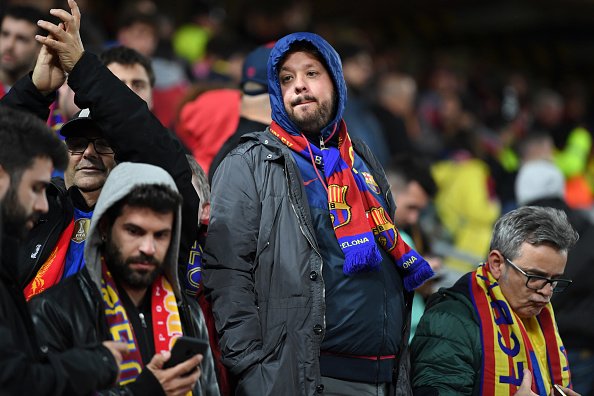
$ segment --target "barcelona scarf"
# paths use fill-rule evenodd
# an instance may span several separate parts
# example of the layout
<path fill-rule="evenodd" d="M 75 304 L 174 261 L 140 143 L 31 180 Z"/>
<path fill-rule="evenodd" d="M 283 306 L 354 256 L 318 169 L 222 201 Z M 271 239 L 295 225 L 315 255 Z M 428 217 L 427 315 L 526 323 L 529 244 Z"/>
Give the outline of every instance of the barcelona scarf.
<path fill-rule="evenodd" d="M 192 296 L 196 296 L 199 294 L 201 282 L 202 274 L 202 269 L 203 249 L 200 243 L 196 240 L 191 248 L 187 268 L 186 275 L 187 276 L 183 277 L 185 285 L 185 289 L 186 293 Z"/>
<path fill-rule="evenodd" d="M 74 229 L 74 220 L 72 220 L 60 236 L 56 245 L 45 262 L 41 267 L 31 282 L 24 288 L 24 294 L 27 301 L 32 297 L 57 284 L 61 280 L 64 271 L 67 252 Z"/>
<path fill-rule="evenodd" d="M 492 396 L 509 396 L 514 395 L 522 382 L 524 369 L 529 369 L 533 376 L 532 391 L 540 395 L 548 395 L 554 383 L 566 387 L 570 387 L 570 375 L 566 353 L 556 327 L 553 310 L 550 303 L 545 306 L 539 315 L 528 319 L 520 319 L 512 310 L 502 293 L 499 285 L 491 273 L 487 264 L 482 264 L 472 275 L 470 285 L 472 300 L 480 320 L 482 343 L 481 395 Z"/>
<path fill-rule="evenodd" d="M 107 321 L 110 329 L 110 333 L 113 340 L 123 342 L 128 345 L 128 353 L 124 355 L 124 359 L 120 365 L 120 375 L 118 381 L 121 386 L 134 381 L 140 374 L 143 368 L 142 358 L 133 329 L 118 294 L 118 290 L 112 277 L 103 259 L 102 260 L 102 272 L 101 289 Z M 176 299 L 171 286 L 165 277 L 161 275 L 153 283 L 151 290 L 151 307 L 155 352 L 170 351 L 176 339 L 182 335 L 182 328 Z"/>
<path fill-rule="evenodd" d="M 389 215 L 369 190 L 365 177 L 353 168 L 354 152 L 344 121 L 341 121 L 338 131 L 338 147 L 331 146 L 319 148 L 311 144 L 303 134 L 299 136 L 289 134 L 273 121 L 269 130 L 282 142 L 299 155 L 311 161 L 321 182 L 327 192 L 330 215 L 336 237 L 345 257 L 343 271 L 346 275 L 379 270 L 382 258 L 375 241 L 376 236 L 380 245 L 393 259 L 396 265 L 403 274 L 405 288 L 409 291 L 416 289 L 434 274 L 432 269 L 422 256 L 408 246 L 400 236 Z M 323 164 L 324 178 L 319 175 L 316 164 Z M 334 132 L 326 139 L 325 143 L 331 140 Z"/>

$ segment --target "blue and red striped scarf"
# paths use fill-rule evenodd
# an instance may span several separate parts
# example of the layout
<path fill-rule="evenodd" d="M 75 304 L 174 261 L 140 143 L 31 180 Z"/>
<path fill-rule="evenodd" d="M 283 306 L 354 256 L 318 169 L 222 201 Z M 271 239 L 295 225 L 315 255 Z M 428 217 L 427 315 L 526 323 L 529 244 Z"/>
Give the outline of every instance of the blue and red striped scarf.
<path fill-rule="evenodd" d="M 404 242 L 389 215 L 370 191 L 364 175 L 353 168 L 354 153 L 345 123 L 341 120 L 340 127 L 334 132 L 338 134 L 338 147 L 330 146 L 321 149 L 311 144 L 303 134 L 298 136 L 289 134 L 279 125 L 273 121 L 270 127 L 272 133 L 297 154 L 311 161 L 322 184 L 327 192 L 330 215 L 337 239 L 345 257 L 343 272 L 348 275 L 364 272 L 379 270 L 382 259 L 375 237 L 381 246 L 393 259 L 399 270 L 403 273 L 404 285 L 409 292 L 421 285 L 433 275 L 433 271 L 424 258 Z M 322 160 L 324 177 L 319 174 L 316 167 Z M 326 141 L 332 139 L 333 133 Z"/>

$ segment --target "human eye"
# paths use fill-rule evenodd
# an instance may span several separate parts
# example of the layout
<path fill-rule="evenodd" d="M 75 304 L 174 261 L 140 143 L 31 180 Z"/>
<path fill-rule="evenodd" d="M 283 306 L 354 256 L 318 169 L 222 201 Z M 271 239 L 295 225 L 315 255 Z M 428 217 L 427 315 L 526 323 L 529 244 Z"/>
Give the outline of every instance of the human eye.
<path fill-rule="evenodd" d="M 111 150 L 111 148 L 108 141 L 104 139 L 97 139 L 95 142 L 95 148 L 99 150 L 100 151 Z"/>
<path fill-rule="evenodd" d="M 549 281 L 549 279 L 545 277 L 537 275 L 528 275 L 528 284 L 529 286 L 534 288 L 539 289 L 545 286 Z"/>
<path fill-rule="evenodd" d="M 133 88 L 136 90 L 141 90 L 146 88 L 147 84 L 143 81 L 134 81 L 132 84 Z"/>
<path fill-rule="evenodd" d="M 142 229 L 136 226 L 132 225 L 127 225 L 125 228 L 126 232 L 131 235 L 134 236 L 139 236 L 143 234 L 143 233 Z"/>
<path fill-rule="evenodd" d="M 171 234 L 172 233 L 168 230 L 166 231 L 157 232 L 155 235 L 155 238 L 159 240 L 164 240 L 169 238 Z"/>
<path fill-rule="evenodd" d="M 281 83 L 281 84 L 285 84 L 291 81 L 292 77 L 293 76 L 289 74 L 279 75 L 279 79 Z"/>
<path fill-rule="evenodd" d="M 47 186 L 47 184 L 45 183 L 37 183 L 33 185 L 33 190 L 36 194 L 40 194 L 44 192 L 46 190 Z"/>

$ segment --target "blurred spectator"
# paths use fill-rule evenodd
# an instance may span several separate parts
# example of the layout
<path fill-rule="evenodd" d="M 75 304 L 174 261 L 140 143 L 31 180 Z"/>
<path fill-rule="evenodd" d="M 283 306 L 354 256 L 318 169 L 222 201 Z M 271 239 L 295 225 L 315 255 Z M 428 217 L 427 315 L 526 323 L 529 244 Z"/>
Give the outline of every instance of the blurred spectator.
<path fill-rule="evenodd" d="M 591 275 L 594 264 L 594 225 L 586 213 L 570 208 L 565 201 L 565 182 L 563 174 L 555 164 L 546 160 L 532 160 L 527 162 L 520 168 L 515 185 L 518 205 L 550 207 L 563 210 L 580 237 L 574 248 L 569 253 L 563 278 L 573 279 L 573 284 L 563 293 L 555 295 L 552 301 L 560 334 L 566 348 L 571 370 L 573 389 L 585 396 L 594 395 L 594 380 L 592 376 L 594 368 L 594 291 L 591 286 Z"/>
<path fill-rule="evenodd" d="M 347 86 L 347 104 L 344 115 L 344 119 L 348 126 L 351 138 L 357 138 L 363 140 L 371 149 L 380 162 L 384 166 L 388 163 L 390 156 L 386 135 L 379 120 L 371 110 L 371 103 L 366 96 L 369 85 L 374 72 L 374 68 L 371 50 L 365 44 L 352 41 L 342 41 L 335 45 L 336 50 L 341 58 L 344 76 Z"/>
<path fill-rule="evenodd" d="M 268 84 L 267 71 L 267 64 L 271 46 L 260 46 L 254 50 L 246 57 L 242 70 L 241 90 L 235 89 L 217 89 L 204 92 L 191 102 L 185 104 L 180 113 L 180 120 L 176 130 L 179 137 L 192 153 L 200 165 L 207 174 L 211 175 L 210 167 L 213 160 L 224 144 L 228 144 L 224 150 L 228 153 L 238 142 L 240 136 L 244 133 L 263 130 L 262 124 L 270 120 L 270 106 L 267 91 Z M 217 164 L 222 160 L 225 154 L 221 154 Z M 231 137 L 232 141 L 226 143 Z"/>
<path fill-rule="evenodd" d="M 123 10 L 119 20 L 117 32 L 118 44 L 134 49 L 151 60 L 152 65 L 155 75 L 155 82 L 153 92 L 153 112 L 164 126 L 172 127 L 178 105 L 184 96 L 190 84 L 187 67 L 180 59 L 164 56 L 156 52 L 160 41 L 160 20 L 155 12 L 146 12 L 132 7 Z"/>
<path fill-rule="evenodd" d="M 371 109 L 382 127 L 391 157 L 404 153 L 410 153 L 413 148 L 410 136 L 418 135 L 420 126 L 419 125 L 415 110 L 416 92 L 417 88 L 415 80 L 409 75 L 393 72 L 388 72 L 381 75 L 376 83 L 375 96 L 375 102 Z"/>
<path fill-rule="evenodd" d="M 32 6 L 12 6 L 7 9 L 2 19 L 0 30 L 0 97 L 4 96 L 16 82 L 20 78 L 33 69 L 41 46 L 35 39 L 35 34 L 42 34 L 43 30 L 37 27 L 37 21 L 41 19 L 47 19 L 43 13 L 37 8 Z"/>
<path fill-rule="evenodd" d="M 241 136 L 246 133 L 265 130 L 271 121 L 271 110 L 270 99 L 268 93 L 268 82 L 266 70 L 267 59 L 273 44 L 268 44 L 257 48 L 248 55 L 244 63 L 243 68 L 241 87 L 240 115 L 239 122 L 235 131 L 227 140 L 218 152 L 213 160 L 209 170 L 209 180 L 212 180 L 217 167 L 227 154 L 239 144 Z"/>
<path fill-rule="evenodd" d="M 450 158 L 435 162 L 432 167 L 432 173 L 438 187 L 435 203 L 436 212 L 447 234 L 451 246 L 443 246 L 446 250 L 439 252 L 445 256 L 444 266 L 452 276 L 451 281 L 455 281 L 455 275 L 460 275 L 473 269 L 477 262 L 481 261 L 488 252 L 489 243 L 493 224 L 500 214 L 500 204 L 498 198 L 495 194 L 488 165 L 476 154 L 476 137 L 472 135 L 463 135 L 463 139 L 458 139 L 458 146 L 451 148 L 452 154 Z"/>
<path fill-rule="evenodd" d="M 586 175 L 588 162 L 591 156 L 592 144 L 592 135 L 585 127 L 576 102 L 580 97 L 572 97 L 572 119 L 569 123 L 565 117 L 565 102 L 563 97 L 555 90 L 544 88 L 538 91 L 533 100 L 533 118 L 532 129 L 549 132 L 554 142 L 554 161 L 564 174 L 566 181 L 566 197 L 567 203 L 571 208 L 590 209 L 594 203 L 594 195 Z"/>
<path fill-rule="evenodd" d="M 221 29 L 226 16 L 226 12 L 224 8 L 210 5 L 208 1 L 199 1 L 190 1 L 188 13 L 189 17 L 187 22 L 183 23 L 175 29 L 172 38 L 173 49 L 177 55 L 185 59 L 188 63 L 192 65 L 204 59 L 207 49 L 207 44 L 212 37 L 217 35 Z"/>
<path fill-rule="evenodd" d="M 432 254 L 425 233 L 421 228 L 419 220 L 422 213 L 431 203 L 438 189 L 431 174 L 430 164 L 423 159 L 410 154 L 395 157 L 385 169 L 387 179 L 396 203 L 396 212 L 393 218 L 401 236 L 407 244 L 424 256 L 436 274 L 440 271 L 442 264 L 442 258 Z M 424 311 L 426 298 L 430 296 L 435 290 L 435 282 L 439 278 L 435 276 L 418 288 L 414 296 L 411 319 L 411 329 L 410 340 L 414 335 L 417 325 Z"/>

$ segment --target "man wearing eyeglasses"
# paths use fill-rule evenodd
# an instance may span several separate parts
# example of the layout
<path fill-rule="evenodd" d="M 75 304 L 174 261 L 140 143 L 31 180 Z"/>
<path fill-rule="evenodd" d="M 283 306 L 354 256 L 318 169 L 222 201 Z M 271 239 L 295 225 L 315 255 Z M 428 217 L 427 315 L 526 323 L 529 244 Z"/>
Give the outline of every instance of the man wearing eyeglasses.
<path fill-rule="evenodd" d="M 429 301 L 412 343 L 412 382 L 415 395 L 553 395 L 553 386 L 560 386 L 565 395 L 579 395 L 570 389 L 571 383 L 569 364 L 555 321 L 551 300 L 554 293 L 562 293 L 573 281 L 563 278 L 569 250 L 579 237 L 568 221 L 564 212 L 556 209 L 528 206 L 512 211 L 501 217 L 495 224 L 487 260 L 474 271 L 465 275 L 451 288 L 440 289 Z"/>
<path fill-rule="evenodd" d="M 18 279 L 27 299 L 47 289 L 79 271 L 84 264 L 83 251 L 92 211 L 107 177 L 116 162 L 141 162 L 158 166 L 166 170 L 174 179 L 183 198 L 182 211 L 182 238 L 180 242 L 179 263 L 187 262 L 192 245 L 197 238 L 198 210 L 199 201 L 191 181 L 192 173 L 185 155 L 185 150 L 175 135 L 165 128 L 149 110 L 150 98 L 134 88 L 139 85 L 137 79 L 123 72 L 129 67 L 142 70 L 143 63 L 129 65 L 118 59 L 131 60 L 129 53 L 100 59 L 84 50 L 79 33 L 80 13 L 75 3 L 69 0 L 72 15 L 63 10 L 52 10 L 53 15 L 68 21 L 66 29 L 61 29 L 56 25 L 43 20 L 38 25 L 50 33 L 49 38 L 36 36 L 43 46 L 32 74 L 21 79 L 2 100 L 1 104 L 35 113 L 41 118 L 47 118 L 49 105 L 55 98 L 55 90 L 63 84 L 68 75 L 67 83 L 75 93 L 74 102 L 82 109 L 75 118 L 64 125 L 62 131 L 69 150 L 69 162 L 63 181 L 54 179 L 48 190 L 49 211 L 29 233 L 18 268 Z M 121 78 L 115 77 L 114 63 L 120 63 Z M 148 70 L 142 78 L 150 85 L 150 74 Z"/>

